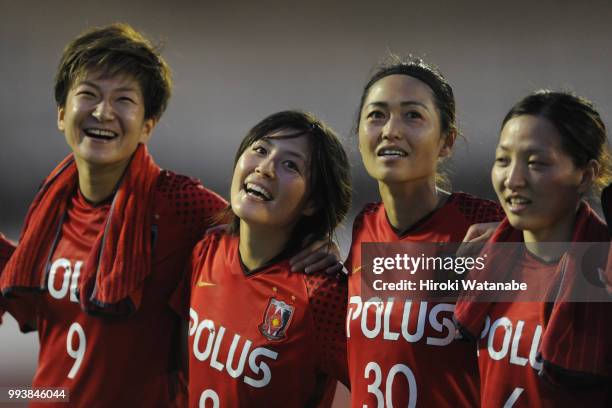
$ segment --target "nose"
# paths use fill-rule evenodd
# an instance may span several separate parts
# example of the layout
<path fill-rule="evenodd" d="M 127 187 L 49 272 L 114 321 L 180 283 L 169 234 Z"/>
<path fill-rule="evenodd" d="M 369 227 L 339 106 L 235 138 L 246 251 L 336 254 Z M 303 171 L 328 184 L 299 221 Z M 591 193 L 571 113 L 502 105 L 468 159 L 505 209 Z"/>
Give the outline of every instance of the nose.
<path fill-rule="evenodd" d="M 401 137 L 401 124 L 399 120 L 396 116 L 392 114 L 384 125 L 382 129 L 382 138 L 387 140 L 398 139 Z"/>
<path fill-rule="evenodd" d="M 100 122 L 108 121 L 114 119 L 114 111 L 111 103 L 105 100 L 101 100 L 96 106 L 94 111 L 92 112 L 92 116 Z"/>
<path fill-rule="evenodd" d="M 506 176 L 504 182 L 505 187 L 511 190 L 515 190 L 525 186 L 526 185 L 525 168 L 519 163 L 513 163 L 508 167 Z"/>
<path fill-rule="evenodd" d="M 275 165 L 274 160 L 271 156 L 267 156 L 260 161 L 256 167 L 255 170 L 256 173 L 269 178 L 275 178 Z"/>

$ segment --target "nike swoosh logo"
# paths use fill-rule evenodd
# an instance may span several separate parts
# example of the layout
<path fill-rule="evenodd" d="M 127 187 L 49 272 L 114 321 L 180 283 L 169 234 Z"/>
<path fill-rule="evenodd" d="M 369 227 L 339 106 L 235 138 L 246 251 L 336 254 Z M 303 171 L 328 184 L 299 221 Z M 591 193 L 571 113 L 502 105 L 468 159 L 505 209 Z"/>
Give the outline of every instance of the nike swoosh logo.
<path fill-rule="evenodd" d="M 198 281 L 197 284 L 198 287 L 214 286 L 217 284 L 210 282 L 202 281 Z"/>

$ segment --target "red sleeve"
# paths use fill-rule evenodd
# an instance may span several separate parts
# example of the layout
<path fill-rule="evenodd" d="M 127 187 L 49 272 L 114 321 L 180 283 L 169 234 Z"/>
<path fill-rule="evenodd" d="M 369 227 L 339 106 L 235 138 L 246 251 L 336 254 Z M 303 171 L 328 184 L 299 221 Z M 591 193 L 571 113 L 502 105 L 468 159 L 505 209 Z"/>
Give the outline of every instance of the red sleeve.
<path fill-rule="evenodd" d="M 191 289 L 193 285 L 193 278 L 197 276 L 200 268 L 210 245 L 213 244 L 218 237 L 216 233 L 217 227 L 209 233 L 199 242 L 195 246 L 184 268 L 182 277 L 177 287 L 170 297 L 169 304 L 172 310 L 173 310 L 186 321 L 189 321 L 190 297 Z"/>
<path fill-rule="evenodd" d="M 349 277 L 353 272 L 353 259 L 356 255 L 354 253 L 353 248 L 353 244 L 358 243 L 357 235 L 360 233 L 364 223 L 366 215 L 374 213 L 380 204 L 381 203 L 370 203 L 365 205 L 363 209 L 360 212 L 355 218 L 353 222 L 351 242 L 348 255 L 344 265 L 348 272 Z"/>
<path fill-rule="evenodd" d="M 214 192 L 205 188 L 199 180 L 185 176 L 176 174 L 165 170 L 160 176 L 158 183 L 158 190 L 164 197 L 171 207 L 176 216 L 176 220 L 184 229 L 188 239 L 194 244 L 202 238 L 207 229 L 217 224 L 217 217 L 222 209 L 226 208 L 228 204 L 223 198 Z"/>
<path fill-rule="evenodd" d="M 505 216 L 502 208 L 497 202 L 479 198 L 463 193 L 458 193 L 455 195 L 456 203 L 461 212 L 466 218 L 469 224 L 496 222 L 501 221 Z"/>
<path fill-rule="evenodd" d="M 218 215 L 221 210 L 227 207 L 227 202 L 217 194 L 207 189 L 196 179 L 164 170 L 160 175 L 157 186 L 158 195 L 157 209 L 170 216 L 172 226 L 170 234 L 163 238 L 170 243 L 158 250 L 167 252 L 167 257 L 174 253 L 180 253 L 184 260 L 175 272 L 181 274 L 179 282 L 168 302 L 169 306 L 181 316 L 189 318 L 190 272 L 192 268 L 191 260 L 194 246 L 202 239 L 206 231 L 216 224 Z"/>
<path fill-rule="evenodd" d="M 180 316 L 183 320 L 188 321 L 189 319 L 189 309 L 191 284 L 191 258 L 184 269 L 182 277 L 176 288 L 171 295 L 168 303 L 171 309 Z"/>
<path fill-rule="evenodd" d="M 28 332 L 36 330 L 37 296 L 30 295 L 26 295 L 10 298 L 4 298 L 0 292 L 0 325 L 2 322 L 2 315 L 8 311 L 15 319 L 18 323 L 22 332 Z M 0 274 L 12 254 L 16 248 L 14 244 L 6 239 L 1 233 L 0 236 Z"/>
<path fill-rule="evenodd" d="M 15 249 L 15 245 L 9 241 L 0 233 L 0 275 L 4 267 L 8 261 L 11 255 Z M 0 292 L 0 324 L 2 324 L 2 317 L 5 311 L 7 310 L 3 296 L 2 296 Z"/>
<path fill-rule="evenodd" d="M 305 275 L 305 280 L 307 287 L 314 324 L 314 335 L 319 357 L 319 366 L 321 371 L 340 381 L 348 387 L 349 383 L 348 378 L 347 342 L 344 324 L 346 315 L 348 294 L 347 279 L 343 276 L 336 278 L 319 273 L 312 275 Z"/>

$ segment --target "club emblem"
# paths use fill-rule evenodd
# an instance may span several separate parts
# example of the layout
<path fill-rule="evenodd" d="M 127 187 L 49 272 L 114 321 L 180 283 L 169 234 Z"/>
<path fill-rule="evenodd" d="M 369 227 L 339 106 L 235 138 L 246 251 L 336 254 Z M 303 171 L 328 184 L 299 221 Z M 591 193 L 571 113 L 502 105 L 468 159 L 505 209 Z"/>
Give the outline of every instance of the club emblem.
<path fill-rule="evenodd" d="M 274 298 L 271 298 L 266 309 L 263 322 L 259 327 L 260 332 L 268 339 L 274 341 L 283 340 L 286 336 L 286 331 L 291 321 L 294 311 L 294 307 L 282 301 L 280 301 Z"/>

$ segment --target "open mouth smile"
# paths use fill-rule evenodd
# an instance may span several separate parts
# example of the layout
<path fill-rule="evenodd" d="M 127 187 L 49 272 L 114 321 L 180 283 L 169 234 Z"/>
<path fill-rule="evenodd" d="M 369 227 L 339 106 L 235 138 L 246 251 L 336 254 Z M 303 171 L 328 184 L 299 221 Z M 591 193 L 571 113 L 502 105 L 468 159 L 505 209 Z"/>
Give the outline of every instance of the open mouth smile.
<path fill-rule="evenodd" d="M 85 128 L 84 131 L 85 135 L 92 138 L 102 140 L 109 141 L 107 140 L 112 140 L 118 137 L 118 134 L 110 130 L 105 129 L 93 128 Z"/>
<path fill-rule="evenodd" d="M 271 193 L 267 189 L 260 185 L 250 182 L 246 182 L 243 187 L 246 193 L 250 196 L 259 200 L 264 201 L 269 201 L 273 198 Z"/>
<path fill-rule="evenodd" d="M 407 156 L 407 152 L 401 149 L 394 147 L 389 147 L 387 148 L 382 148 L 378 150 L 377 155 L 377 156 L 382 157 L 405 157 Z"/>
<path fill-rule="evenodd" d="M 523 210 L 529 205 L 533 202 L 529 199 L 525 197 L 518 195 L 514 195 L 507 197 L 506 200 L 505 200 L 509 207 L 510 211 L 515 212 L 519 212 Z"/>

